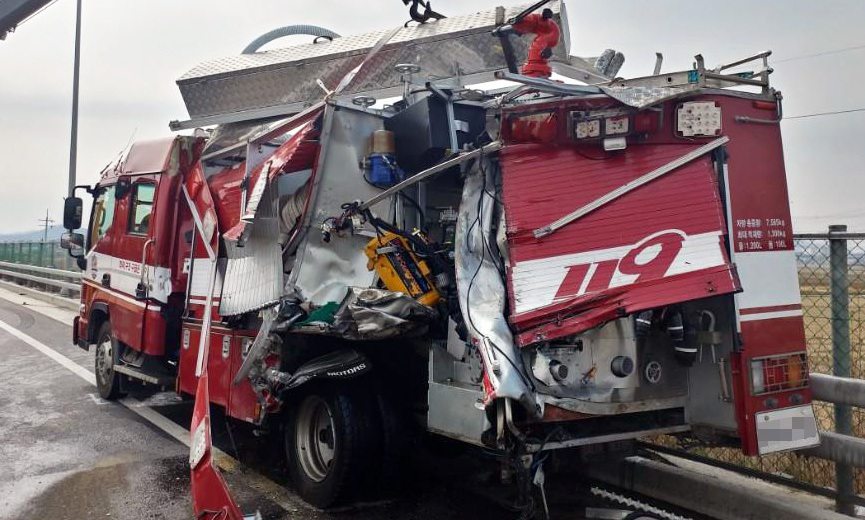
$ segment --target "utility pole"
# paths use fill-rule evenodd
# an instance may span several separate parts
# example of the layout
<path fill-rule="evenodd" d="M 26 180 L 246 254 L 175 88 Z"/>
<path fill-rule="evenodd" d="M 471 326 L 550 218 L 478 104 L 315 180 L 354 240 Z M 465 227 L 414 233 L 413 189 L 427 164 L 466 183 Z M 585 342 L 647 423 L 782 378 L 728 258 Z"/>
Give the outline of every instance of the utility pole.
<path fill-rule="evenodd" d="M 76 184 L 77 152 L 78 111 L 79 81 L 80 49 L 82 0 L 77 0 L 76 25 L 74 51 L 73 78 L 72 107 L 70 149 L 68 176 L 68 196 L 72 196 Z"/>
<path fill-rule="evenodd" d="M 49 218 L 48 208 L 46 210 L 46 214 L 44 219 L 36 220 L 44 225 L 43 237 L 42 242 L 47 242 L 48 235 L 49 225 L 55 223 L 55 221 Z"/>

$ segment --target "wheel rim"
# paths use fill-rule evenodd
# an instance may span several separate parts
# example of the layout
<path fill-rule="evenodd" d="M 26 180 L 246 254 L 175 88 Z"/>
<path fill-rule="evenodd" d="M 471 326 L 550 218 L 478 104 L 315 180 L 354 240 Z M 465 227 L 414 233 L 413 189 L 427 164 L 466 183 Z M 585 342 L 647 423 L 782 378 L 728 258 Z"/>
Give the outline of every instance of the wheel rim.
<path fill-rule="evenodd" d="M 110 336 L 104 336 L 97 345 L 95 356 L 96 374 L 102 384 L 106 384 L 110 380 L 113 375 L 113 371 L 112 342 Z"/>
<path fill-rule="evenodd" d="M 295 429 L 295 454 L 304 473 L 313 481 L 321 483 L 328 475 L 335 457 L 336 445 L 333 415 L 327 402 L 318 396 L 310 396 L 305 399 L 298 410 Z"/>

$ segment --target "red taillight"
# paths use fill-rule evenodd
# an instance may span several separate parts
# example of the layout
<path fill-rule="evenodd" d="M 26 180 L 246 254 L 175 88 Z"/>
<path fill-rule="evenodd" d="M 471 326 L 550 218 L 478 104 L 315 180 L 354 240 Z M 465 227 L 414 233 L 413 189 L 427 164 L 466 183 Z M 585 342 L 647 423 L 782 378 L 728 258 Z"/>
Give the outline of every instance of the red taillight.
<path fill-rule="evenodd" d="M 795 353 L 755 359 L 751 360 L 751 375 L 752 391 L 754 395 L 759 395 L 801 388 L 808 386 L 808 373 L 807 358 L 805 353 Z"/>
<path fill-rule="evenodd" d="M 556 112 L 544 112 L 535 114 L 521 115 L 515 115 L 508 118 L 508 122 L 510 126 L 510 138 L 515 141 L 522 142 L 553 143 L 558 138 L 558 118 Z"/>
<path fill-rule="evenodd" d="M 660 129 L 660 116 L 658 112 L 650 111 L 643 111 L 634 115 L 633 127 L 635 132 L 640 133 L 646 133 Z"/>
<path fill-rule="evenodd" d="M 777 111 L 777 106 L 776 102 L 772 101 L 754 101 L 752 104 L 753 107 L 758 109 L 772 111 Z"/>

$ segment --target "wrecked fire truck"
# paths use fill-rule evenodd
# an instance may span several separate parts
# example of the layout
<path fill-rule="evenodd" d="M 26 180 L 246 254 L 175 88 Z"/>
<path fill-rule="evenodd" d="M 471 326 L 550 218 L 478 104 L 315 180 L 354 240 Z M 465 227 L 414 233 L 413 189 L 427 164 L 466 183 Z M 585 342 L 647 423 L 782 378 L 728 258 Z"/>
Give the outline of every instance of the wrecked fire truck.
<path fill-rule="evenodd" d="M 80 315 L 74 320 L 73 343 L 93 349 L 100 396 L 112 400 L 145 383 L 196 396 L 190 461 L 196 514 L 233 505 L 210 460 L 209 403 L 223 407 L 226 415 L 282 438 L 290 474 L 301 497 L 322 508 L 396 482 L 413 431 L 424 431 L 494 450 L 529 495 L 548 453 L 656 434 L 683 434 L 713 444 L 738 446 L 749 455 L 804 448 L 819 442 L 812 406 L 780 132 L 781 95 L 769 86 L 768 52 L 712 69 L 698 55 L 691 70 L 662 74 L 660 55 L 651 77 L 616 78 L 623 56 L 610 50 L 593 60 L 571 56 L 565 5 L 544 1 L 528 8 L 498 8 L 461 17 L 434 16 L 397 29 L 343 37 L 314 26 L 294 26 L 279 33 L 316 36 L 312 43 L 259 52 L 255 44 L 239 56 L 202 63 L 177 80 L 191 120 L 171 123 L 174 130 L 213 127 L 188 135 L 136 143 L 103 171 L 96 186 L 80 186 L 94 197 L 87 233 L 81 233 L 82 199 L 67 198 L 65 242 L 83 270 Z"/>

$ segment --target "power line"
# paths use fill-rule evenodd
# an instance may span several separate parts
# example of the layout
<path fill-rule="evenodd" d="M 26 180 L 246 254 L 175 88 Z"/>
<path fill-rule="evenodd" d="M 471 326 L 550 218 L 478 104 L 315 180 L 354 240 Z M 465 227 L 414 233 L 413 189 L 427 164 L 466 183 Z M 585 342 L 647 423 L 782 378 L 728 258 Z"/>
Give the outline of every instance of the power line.
<path fill-rule="evenodd" d="M 865 44 L 861 45 L 853 46 L 837 49 L 824 51 L 816 53 L 798 56 L 776 60 L 772 60 L 774 64 L 795 61 L 807 59 L 852 51 L 865 49 Z"/>
<path fill-rule="evenodd" d="M 845 110 L 833 111 L 817 113 L 805 114 L 793 116 L 785 116 L 784 119 L 797 119 L 814 117 L 832 115 L 851 113 L 857 112 L 861 112 L 865 111 L 865 107 L 859 108 Z"/>

